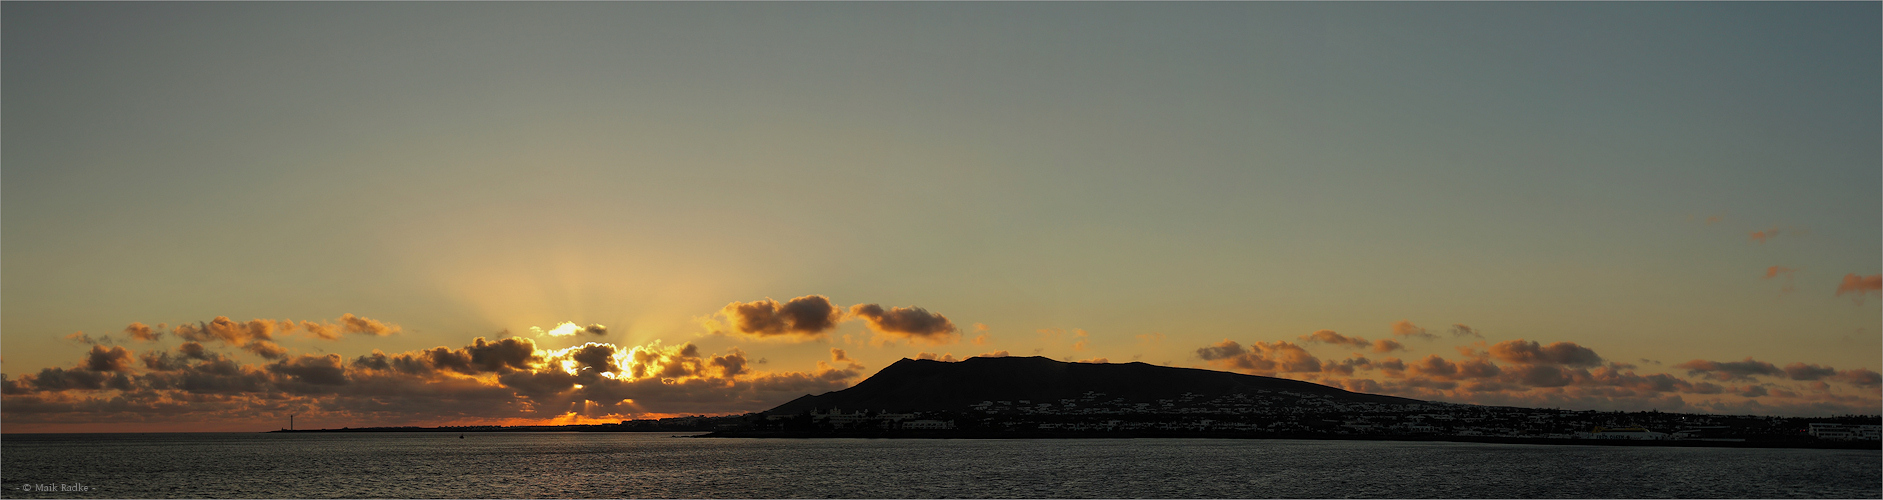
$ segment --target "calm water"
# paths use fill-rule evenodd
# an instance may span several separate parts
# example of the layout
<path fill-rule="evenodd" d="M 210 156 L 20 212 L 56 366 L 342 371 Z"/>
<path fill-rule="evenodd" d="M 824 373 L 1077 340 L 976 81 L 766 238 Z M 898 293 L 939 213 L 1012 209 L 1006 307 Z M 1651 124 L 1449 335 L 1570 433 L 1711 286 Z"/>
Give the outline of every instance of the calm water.
<path fill-rule="evenodd" d="M 647 433 L 469 433 L 375 433 L 371 434 L 161 434 L 13 435 L 0 437 L 0 495 L 9 498 L 341 497 L 454 498 L 505 497 L 842 497 L 889 498 L 909 497 L 1266 498 L 1325 497 L 1583 498 L 1614 497 L 1804 497 L 1879 498 L 1883 493 L 1883 452 L 1860 450 L 1704 449 L 1405 442 L 1176 439 L 1006 440 L 815 440 L 687 439 Z M 81 492 L 35 491 L 32 484 L 85 486 Z"/>

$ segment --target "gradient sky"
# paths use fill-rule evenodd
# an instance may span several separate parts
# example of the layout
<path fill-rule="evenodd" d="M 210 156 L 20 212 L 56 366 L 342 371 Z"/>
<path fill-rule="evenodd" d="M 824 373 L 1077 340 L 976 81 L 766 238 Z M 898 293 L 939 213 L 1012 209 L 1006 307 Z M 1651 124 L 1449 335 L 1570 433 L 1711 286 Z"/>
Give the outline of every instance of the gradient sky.
<path fill-rule="evenodd" d="M 0 213 L 0 349 L 6 430 L 264 430 L 299 412 L 304 426 L 593 420 L 761 410 L 799 395 L 843 388 L 902 357 L 998 353 L 1226 369 L 1430 400 L 1581 408 L 1805 415 L 1878 412 L 1883 343 L 1883 107 L 1878 3 L 12 3 L 5 3 Z M 565 349 L 589 342 L 661 373 L 601 382 Z M 451 369 L 447 354 L 471 359 L 478 336 L 537 357 Z M 828 324 L 751 322 L 765 299 L 814 308 Z M 231 332 L 215 318 L 269 320 L 263 337 Z M 604 334 L 538 335 L 564 323 L 606 326 Z"/>

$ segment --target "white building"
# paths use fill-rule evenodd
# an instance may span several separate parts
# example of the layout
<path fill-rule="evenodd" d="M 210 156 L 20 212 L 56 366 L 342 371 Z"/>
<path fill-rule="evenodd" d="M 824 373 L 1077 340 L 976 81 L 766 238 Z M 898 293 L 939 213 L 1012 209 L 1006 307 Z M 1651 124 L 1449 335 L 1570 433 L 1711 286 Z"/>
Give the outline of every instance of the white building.
<path fill-rule="evenodd" d="M 1879 432 L 1883 427 L 1878 425 L 1851 425 L 1827 423 L 1810 423 L 1807 431 L 1810 435 L 1819 439 L 1836 440 L 1879 440 L 1880 436 Z"/>
<path fill-rule="evenodd" d="M 954 421 L 928 420 L 913 420 L 902 423 L 902 428 L 910 430 L 938 430 L 955 429 Z"/>
<path fill-rule="evenodd" d="M 1650 431 L 1643 427 L 1605 428 L 1597 426 L 1590 432 L 1577 432 L 1574 437 L 1584 439 L 1617 439 L 1650 440 L 1666 439 L 1668 435 L 1664 433 Z"/>
<path fill-rule="evenodd" d="M 868 420 L 865 412 L 861 411 L 846 413 L 838 409 L 833 409 L 827 412 L 822 412 L 814 410 L 811 414 L 814 422 L 828 423 L 836 427 L 841 428 L 850 427 L 857 423 Z"/>

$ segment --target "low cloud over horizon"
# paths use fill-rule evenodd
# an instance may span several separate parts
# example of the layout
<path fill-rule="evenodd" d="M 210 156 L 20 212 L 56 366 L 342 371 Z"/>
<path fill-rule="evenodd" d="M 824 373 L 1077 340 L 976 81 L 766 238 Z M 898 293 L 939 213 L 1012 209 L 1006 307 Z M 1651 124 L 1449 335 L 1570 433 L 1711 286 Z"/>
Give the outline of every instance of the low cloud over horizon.
<path fill-rule="evenodd" d="M 758 370 L 768 362 L 735 345 L 709 352 L 692 342 L 628 345 L 591 341 L 563 348 L 545 348 L 529 337 L 474 337 L 462 345 L 354 355 L 298 352 L 273 342 L 293 334 L 324 342 L 391 335 L 403 331 L 399 325 L 347 314 L 328 322 L 226 318 L 176 325 L 131 323 L 119 338 L 73 333 L 65 338 L 85 348 L 72 363 L 0 378 L 7 422 L 21 428 L 84 424 L 172 424 L 271 421 L 293 412 L 305 420 L 363 425 L 584 422 L 686 414 L 720 414 L 763 410 L 799 396 L 847 388 L 870 374 L 845 348 L 828 347 L 829 357 L 796 370 Z M 1877 413 L 1883 380 L 1873 369 L 1797 362 L 1781 365 L 1748 357 L 1737 361 L 1694 360 L 1670 364 L 1671 373 L 1642 372 L 1638 365 L 1614 361 L 1577 342 L 1516 339 L 1449 346 L 1456 355 L 1424 354 L 1397 341 L 1344 335 L 1332 330 L 1317 330 L 1291 341 L 1222 341 L 1194 349 L 1194 359 L 1213 369 L 1307 381 L 1359 392 L 1462 403 L 1589 409 L 1809 415 Z M 852 306 L 848 312 L 815 294 L 786 301 L 733 302 L 720 311 L 742 339 L 826 340 L 842 321 L 860 319 L 882 339 L 909 341 L 903 349 L 959 341 L 960 333 L 946 317 L 918 307 Z M 1073 353 L 1105 348 L 1085 329 L 1067 331 L 1041 328 L 1038 341 Z M 566 322 L 535 336 L 548 339 L 606 336 L 607 327 Z M 1436 341 L 1437 337 L 1403 319 L 1387 326 L 1395 336 Z M 905 357 L 953 362 L 965 360 L 950 353 L 921 351 Z M 1454 323 L 1451 337 L 1463 341 L 1484 337 L 1474 328 Z M 1061 356 L 1067 362 L 1110 363 L 1107 356 Z M 1163 335 L 1141 334 L 1122 344 L 1145 346 Z M 1318 356 L 1311 348 L 1350 351 L 1346 356 Z M 853 345 L 892 350 L 903 344 L 872 342 Z M 1011 350 L 999 349 L 969 357 L 1006 357 Z"/>
<path fill-rule="evenodd" d="M 1228 339 L 1196 349 L 1196 358 L 1217 369 L 1315 382 L 1352 391 L 1461 403 L 1608 410 L 1657 409 L 1667 411 L 1800 415 L 1877 414 L 1883 406 L 1883 380 L 1876 371 L 1860 368 L 1842 370 L 1799 362 L 1781 367 L 1749 358 L 1739 362 L 1691 361 L 1673 367 L 1713 381 L 1691 380 L 1664 373 L 1639 374 L 1637 365 L 1607 361 L 1590 348 L 1571 342 L 1544 343 L 1520 339 L 1455 347 L 1461 357 L 1449 358 L 1434 354 L 1410 361 L 1389 357 L 1375 360 L 1356 354 L 1344 359 L 1321 359 L 1302 346 L 1283 341 L 1242 344 Z M 1300 338 L 1311 343 L 1363 348 L 1365 340 L 1321 330 Z"/>
<path fill-rule="evenodd" d="M 831 358 L 801 371 L 763 371 L 738 347 L 710 354 L 691 343 L 669 345 L 657 340 L 637 347 L 592 342 L 561 349 L 543 349 L 528 338 L 472 339 L 467 345 L 388 353 L 375 349 L 363 355 L 292 353 L 283 348 L 258 350 L 254 346 L 290 329 L 285 321 L 257 320 L 239 323 L 220 317 L 213 321 L 176 327 L 177 346 L 139 350 L 93 343 L 76 364 L 0 379 L 6 421 L 20 429 L 44 424 L 272 421 L 294 412 L 308 420 L 373 425 L 454 422 L 616 421 L 635 417 L 761 410 L 800 396 L 849 387 L 866 369 L 839 349 L 831 349 Z M 127 329 L 143 342 L 156 342 L 138 323 Z M 241 362 L 236 352 L 249 352 L 263 361 Z M 372 332 L 362 321 L 341 331 Z"/>

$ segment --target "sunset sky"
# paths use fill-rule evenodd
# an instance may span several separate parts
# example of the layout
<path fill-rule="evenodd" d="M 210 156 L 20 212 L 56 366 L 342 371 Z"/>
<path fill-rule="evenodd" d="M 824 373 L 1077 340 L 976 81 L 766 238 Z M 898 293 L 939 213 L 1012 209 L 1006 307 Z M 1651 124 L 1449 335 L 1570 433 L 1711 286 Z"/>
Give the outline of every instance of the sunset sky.
<path fill-rule="evenodd" d="M 1351 390 L 1451 402 L 1570 408 L 1792 415 L 1879 414 L 1883 363 L 1883 52 L 1875 3 L 5 3 L 3 9 L 4 150 L 0 150 L 0 422 L 6 432 L 275 429 L 295 413 L 300 427 L 598 421 L 751 411 L 851 385 L 901 358 L 1007 355 L 1209 368 L 1314 381 Z"/>

